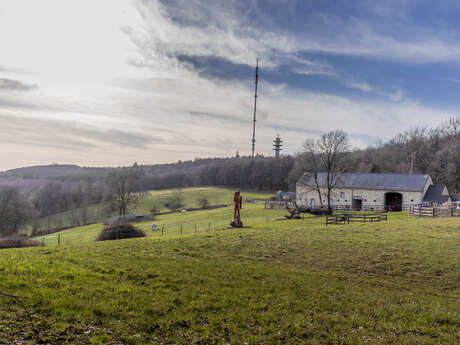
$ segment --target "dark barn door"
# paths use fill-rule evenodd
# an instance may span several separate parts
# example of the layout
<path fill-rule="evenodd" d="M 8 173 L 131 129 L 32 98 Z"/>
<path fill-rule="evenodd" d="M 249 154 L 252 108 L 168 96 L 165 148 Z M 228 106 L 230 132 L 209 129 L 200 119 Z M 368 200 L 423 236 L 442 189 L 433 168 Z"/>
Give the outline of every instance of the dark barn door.
<path fill-rule="evenodd" d="M 362 199 L 353 199 L 352 204 L 353 211 L 354 210 L 361 210 L 362 208 Z"/>
<path fill-rule="evenodd" d="M 402 194 L 400 193 L 394 192 L 390 192 L 385 194 L 385 209 L 389 211 L 402 211 Z"/>

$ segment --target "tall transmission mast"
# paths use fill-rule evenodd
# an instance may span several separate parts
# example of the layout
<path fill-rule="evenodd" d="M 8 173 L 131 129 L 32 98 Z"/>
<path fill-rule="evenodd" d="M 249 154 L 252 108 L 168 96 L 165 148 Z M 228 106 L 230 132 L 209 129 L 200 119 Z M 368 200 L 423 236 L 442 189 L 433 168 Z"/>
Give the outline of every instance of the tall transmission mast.
<path fill-rule="evenodd" d="M 257 61 L 255 73 L 255 88 L 254 107 L 253 127 L 252 144 L 252 157 L 254 157 L 255 151 L 255 138 L 256 120 L 257 100 L 258 80 L 259 76 L 258 75 L 259 66 L 258 68 L 258 60 L 260 59 L 257 59 Z"/>

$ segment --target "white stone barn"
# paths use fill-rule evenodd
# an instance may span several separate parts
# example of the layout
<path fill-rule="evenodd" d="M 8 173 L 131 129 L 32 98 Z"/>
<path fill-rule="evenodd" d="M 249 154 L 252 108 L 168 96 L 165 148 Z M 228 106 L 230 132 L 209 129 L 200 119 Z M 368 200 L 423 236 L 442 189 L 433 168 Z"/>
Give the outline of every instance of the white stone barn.
<path fill-rule="evenodd" d="M 434 185 L 430 175 L 414 174 L 383 174 L 361 173 L 348 173 L 341 176 L 337 185 L 332 191 L 331 200 L 332 207 L 337 209 L 378 210 L 384 209 L 395 211 L 407 210 L 412 206 L 424 203 L 437 204 L 451 204 L 451 198 L 445 185 Z M 314 179 L 311 174 L 305 173 L 296 184 L 296 199 L 298 206 L 313 207 L 321 207 L 320 200 Z M 327 203 L 326 173 L 319 173 L 318 178 L 322 198 L 323 206 Z"/>

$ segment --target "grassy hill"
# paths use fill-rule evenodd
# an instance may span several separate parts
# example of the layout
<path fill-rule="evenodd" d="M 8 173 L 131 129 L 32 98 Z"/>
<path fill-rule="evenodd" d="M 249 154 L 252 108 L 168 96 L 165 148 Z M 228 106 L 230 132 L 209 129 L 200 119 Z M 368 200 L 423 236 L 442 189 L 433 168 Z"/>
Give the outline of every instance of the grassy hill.
<path fill-rule="evenodd" d="M 22 300 L 28 311 L 12 299 L 0 297 L 0 332 L 5 343 L 27 340 L 53 343 L 106 344 L 418 344 L 454 344 L 460 342 L 460 263 L 458 219 L 416 219 L 404 214 L 391 214 L 387 223 L 359 223 L 325 227 L 323 217 L 310 216 L 302 220 L 283 220 L 283 211 L 264 210 L 260 204 L 244 204 L 243 221 L 251 228 L 222 230 L 231 219 L 231 208 L 161 216 L 157 221 L 167 230 L 163 233 L 151 231 L 149 223 L 139 224 L 149 233 L 147 238 L 93 243 L 101 225 L 72 229 L 63 232 L 61 246 L 52 238 L 48 238 L 46 247 L 0 250 L 0 291 L 28 297 Z M 194 233 L 194 224 L 199 224 L 198 232 Z M 211 222 L 211 232 L 205 227 Z"/>
<path fill-rule="evenodd" d="M 227 188 L 205 187 L 198 187 L 194 188 L 188 188 L 180 189 L 183 199 L 184 209 L 200 207 L 199 200 L 202 197 L 207 197 L 210 206 L 215 205 L 232 204 L 233 200 L 233 195 L 236 189 Z M 169 211 L 163 204 L 180 190 L 174 189 L 161 190 L 148 192 L 146 198 L 137 207 L 128 209 L 129 213 L 144 214 L 149 214 L 152 207 L 156 208 L 157 212 L 162 212 Z M 74 210 L 56 214 L 49 217 L 45 217 L 40 220 L 40 228 L 46 229 L 53 228 L 61 228 L 76 225 L 73 219 L 77 219 L 82 210 L 76 209 Z M 90 205 L 87 212 L 90 222 L 99 222 L 109 216 L 106 211 L 104 204 Z M 254 192 L 243 192 L 244 198 L 265 200 L 274 195 L 270 193 Z M 117 211 L 113 211 L 110 215 L 116 215 Z"/>

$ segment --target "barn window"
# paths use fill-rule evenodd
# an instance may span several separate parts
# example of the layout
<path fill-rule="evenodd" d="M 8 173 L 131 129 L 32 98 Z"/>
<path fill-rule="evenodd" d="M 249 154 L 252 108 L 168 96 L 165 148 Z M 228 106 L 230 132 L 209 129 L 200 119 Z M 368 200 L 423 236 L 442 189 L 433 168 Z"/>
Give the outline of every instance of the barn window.
<path fill-rule="evenodd" d="M 364 202 L 367 202 L 367 199 L 364 199 Z"/>
<path fill-rule="evenodd" d="M 345 197 L 345 193 L 344 192 L 340 192 L 340 198 L 344 198 Z"/>
<path fill-rule="evenodd" d="M 344 201 L 347 202 L 347 200 Z"/>
<path fill-rule="evenodd" d="M 373 200 L 374 204 L 376 201 L 377 200 Z"/>
<path fill-rule="evenodd" d="M 411 202 L 415 201 L 413 200 L 415 199 L 411 199 Z"/>

